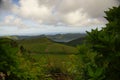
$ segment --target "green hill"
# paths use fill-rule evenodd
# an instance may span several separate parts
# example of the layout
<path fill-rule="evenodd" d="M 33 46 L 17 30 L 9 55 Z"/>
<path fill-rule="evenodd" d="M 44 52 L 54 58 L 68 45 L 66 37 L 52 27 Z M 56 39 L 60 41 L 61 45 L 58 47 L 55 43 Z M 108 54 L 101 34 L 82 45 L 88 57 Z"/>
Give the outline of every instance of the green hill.
<path fill-rule="evenodd" d="M 19 44 L 22 46 L 28 51 L 32 53 L 56 53 L 54 54 L 62 53 L 69 54 L 78 53 L 78 50 L 74 47 L 69 46 L 62 44 L 61 44 L 54 42 L 51 40 L 45 37 L 41 38 L 34 38 L 21 40 L 20 39 Z"/>
<path fill-rule="evenodd" d="M 75 46 L 80 45 L 85 43 L 86 37 L 83 37 L 76 39 L 66 43 L 64 43 L 70 46 Z"/>
<path fill-rule="evenodd" d="M 80 37 L 80 38 L 67 42 L 56 42 L 58 43 L 70 46 L 76 47 L 76 46 L 84 44 L 86 40 L 86 37 Z"/>

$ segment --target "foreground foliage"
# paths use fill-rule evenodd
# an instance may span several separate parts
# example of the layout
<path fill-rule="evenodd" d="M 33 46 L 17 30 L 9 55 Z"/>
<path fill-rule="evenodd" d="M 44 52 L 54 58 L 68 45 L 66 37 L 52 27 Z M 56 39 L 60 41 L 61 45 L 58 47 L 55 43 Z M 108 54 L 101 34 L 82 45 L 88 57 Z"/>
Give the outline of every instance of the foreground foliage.
<path fill-rule="evenodd" d="M 79 58 L 79 56 L 75 54 L 36 54 L 26 52 L 26 51 L 23 46 L 22 48 L 20 45 L 20 48 L 16 42 L 10 39 L 5 38 L 7 39 L 2 38 L 4 39 L 0 39 L 0 58 L 0 76 L 1 80 L 34 80 L 68 80 L 75 79 L 77 80 L 79 78 L 80 80 L 82 73 L 82 71 L 80 71 L 82 67 L 82 63 L 83 64 Z"/>
<path fill-rule="evenodd" d="M 10 39 L 5 38 L 1 38 L 3 39 L 0 39 L 0 80 L 5 80 L 3 79 L 8 80 L 39 80 L 39 79 L 41 76 L 42 75 L 40 67 L 36 66 L 35 67 L 33 63 L 32 65 L 29 59 L 28 60 L 27 54 L 25 54 L 21 53 L 17 43 L 14 41 Z"/>
<path fill-rule="evenodd" d="M 97 71 L 97 75 L 98 74 L 102 73 L 102 77 L 101 77 L 102 79 L 98 78 L 101 80 L 119 80 L 120 78 L 120 50 L 119 45 L 120 47 L 120 6 L 118 7 L 114 7 L 108 11 L 105 11 L 106 15 L 106 17 L 105 17 L 108 21 L 110 23 L 106 24 L 106 27 L 99 31 L 98 29 L 92 30 L 92 32 L 86 32 L 88 33 L 88 37 L 87 38 L 89 39 L 87 39 L 90 46 L 90 50 L 91 48 L 94 52 L 98 52 L 96 54 L 95 60 L 95 64 L 97 67 L 95 69 L 95 74 Z M 96 75 L 92 73 L 87 73 L 91 75 L 89 76 L 93 78 L 98 76 L 96 76 Z M 88 71 L 92 72 L 92 67 L 95 67 L 93 66 L 92 66 L 87 69 L 89 69 Z M 91 79 L 94 80 L 99 80 L 97 79 Z"/>

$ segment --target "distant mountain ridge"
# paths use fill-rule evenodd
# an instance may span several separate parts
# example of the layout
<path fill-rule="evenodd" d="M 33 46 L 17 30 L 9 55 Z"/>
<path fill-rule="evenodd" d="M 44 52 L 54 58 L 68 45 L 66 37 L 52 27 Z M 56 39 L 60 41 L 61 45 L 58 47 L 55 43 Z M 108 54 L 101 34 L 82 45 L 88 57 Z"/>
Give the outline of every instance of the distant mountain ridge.
<path fill-rule="evenodd" d="M 69 42 L 63 44 L 65 44 L 71 46 L 75 46 L 80 45 L 85 43 L 86 39 L 86 37 L 80 37 L 80 38 L 73 40 Z"/>
<path fill-rule="evenodd" d="M 78 51 L 75 46 L 80 44 L 83 43 L 83 42 L 85 39 L 86 34 L 58 34 L 54 35 L 47 35 L 31 36 L 8 36 L 5 38 L 14 39 L 12 40 L 17 40 L 17 41 L 19 44 L 21 46 L 27 51 L 31 53 L 64 53 L 69 54 L 74 53 L 78 53 Z"/>
<path fill-rule="evenodd" d="M 77 33 L 71 34 L 73 33 L 69 33 L 67 34 L 61 34 L 51 35 L 47 35 L 47 39 L 48 38 L 54 41 L 59 42 L 69 42 L 76 39 L 83 37 L 87 36 L 86 35 L 86 34 Z"/>
<path fill-rule="evenodd" d="M 26 39 L 39 38 L 44 38 L 45 37 L 53 41 L 58 42 L 69 42 L 75 40 L 79 38 L 81 38 L 86 36 L 86 34 L 80 33 L 68 33 L 66 34 L 61 34 L 49 35 L 45 35 L 31 36 L 14 36 L 15 38 L 19 40 Z M 12 36 L 11 38 L 13 38 Z"/>

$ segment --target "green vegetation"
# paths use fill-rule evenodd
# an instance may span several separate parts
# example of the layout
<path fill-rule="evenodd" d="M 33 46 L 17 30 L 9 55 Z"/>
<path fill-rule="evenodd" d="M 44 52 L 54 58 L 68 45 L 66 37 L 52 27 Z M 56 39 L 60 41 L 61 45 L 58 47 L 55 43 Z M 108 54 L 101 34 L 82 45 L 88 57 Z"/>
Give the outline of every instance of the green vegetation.
<path fill-rule="evenodd" d="M 17 45 L 15 42 L 9 39 L 0 39 L 0 72 L 3 72 L 7 77 L 8 75 L 8 73 L 13 71 L 11 70 L 13 70 L 17 67 L 17 63 L 16 58 L 17 60 L 17 55 L 16 54 L 18 50 Z"/>
<path fill-rule="evenodd" d="M 74 54 L 78 53 L 78 50 L 74 47 L 67 46 L 62 44 L 56 43 L 52 41 L 47 38 L 37 38 L 35 39 L 30 39 L 22 40 L 19 42 L 20 44 L 21 45 L 28 51 L 31 53 L 46 53 L 59 54 L 59 53 L 66 54 Z"/>
<path fill-rule="evenodd" d="M 3 39 L 0 39 L 0 80 L 38 80 L 37 77 L 38 79 L 37 75 L 38 77 L 39 71 L 41 73 L 37 66 L 35 67 L 33 67 L 33 64 L 31 64 L 30 60 L 26 58 L 28 57 L 26 55 L 28 54 L 24 55 L 21 53 L 20 52 L 18 45 L 16 42 L 10 39 L 5 38 L 1 38 Z"/>
<path fill-rule="evenodd" d="M 83 66 L 81 65 L 83 64 L 79 58 L 80 56 L 72 54 L 68 55 L 64 54 L 32 54 L 31 59 L 32 59 L 40 65 L 43 70 L 43 72 L 45 72 L 44 76 L 47 76 L 53 79 L 53 80 L 57 80 L 57 78 L 61 78 L 58 80 L 63 80 L 61 79 L 63 78 L 67 80 L 74 79 L 77 77 L 81 78 L 82 71 L 80 71 Z"/>
<path fill-rule="evenodd" d="M 87 36 L 88 43 L 90 47 L 91 50 L 93 50 L 93 52 L 96 52 L 95 61 L 96 62 L 92 63 L 91 64 L 88 68 L 88 74 L 90 74 L 89 78 L 92 80 L 96 80 L 98 78 L 101 80 L 119 80 L 120 78 L 120 62 L 119 64 L 120 58 L 120 47 L 119 49 L 120 43 L 120 6 L 118 7 L 114 7 L 108 11 L 104 12 L 106 13 L 106 17 L 105 17 L 108 21 L 110 23 L 106 24 L 106 27 L 99 31 L 97 29 L 93 30 L 91 31 L 93 32 L 88 32 L 88 38 Z M 93 70 L 92 71 L 92 66 L 95 69 Z M 94 65 L 95 63 L 95 67 Z M 94 71 L 94 75 L 93 73 Z"/>
<path fill-rule="evenodd" d="M 46 38 L 38 39 L 37 40 L 41 42 L 45 45 L 45 42 L 47 47 L 47 43 L 51 43 L 52 44 L 57 45 L 56 52 L 58 53 L 54 54 L 48 53 L 44 54 L 36 53 L 37 52 L 32 52 L 32 49 L 30 52 L 24 49 L 24 47 L 19 47 L 17 43 L 15 41 L 5 38 L 7 39 L 2 38 L 4 39 L 0 39 L 1 45 L 0 49 L 4 49 L 4 50 L 0 52 L 1 55 L 4 55 L 5 52 L 3 51 L 7 51 L 9 53 L 4 56 L 6 58 L 2 58 L 2 56 L 0 56 L 1 60 L 0 62 L 1 66 L 0 68 L 1 68 L 0 73 L 5 75 L 6 76 L 1 76 L 0 74 L 0 77 L 5 78 L 7 80 L 28 80 L 26 79 L 33 80 L 55 80 L 59 78 L 60 80 L 63 79 L 69 79 L 67 80 L 74 78 L 74 75 L 77 75 L 79 78 L 80 71 L 77 69 L 81 67 L 78 63 L 82 63 L 77 55 L 73 53 L 69 53 L 63 52 L 61 55 L 57 48 L 62 46 L 68 48 L 65 50 L 70 49 L 76 49 L 77 52 L 77 48 L 67 46 L 52 42 Z M 7 59 L 7 56 L 12 58 L 10 59 L 16 62 L 15 64 L 11 64 L 11 62 L 6 63 L 8 64 L 7 68 L 11 67 L 11 68 L 13 69 L 7 70 L 6 67 L 4 68 L 1 67 L 5 65 L 7 64 L 2 62 L 6 61 L 10 61 L 11 60 Z M 12 55 L 10 54 L 14 54 L 15 58 L 10 56 Z M 25 43 L 28 44 L 27 42 L 31 41 L 34 42 L 34 40 L 30 40 Z M 36 40 L 35 41 L 36 43 L 34 44 L 37 44 Z M 51 46 L 50 48 L 52 48 Z M 14 66 L 12 67 L 10 66 Z M 54 49 L 54 46 L 53 47 Z M 6 71 L 3 71 L 4 70 Z"/>

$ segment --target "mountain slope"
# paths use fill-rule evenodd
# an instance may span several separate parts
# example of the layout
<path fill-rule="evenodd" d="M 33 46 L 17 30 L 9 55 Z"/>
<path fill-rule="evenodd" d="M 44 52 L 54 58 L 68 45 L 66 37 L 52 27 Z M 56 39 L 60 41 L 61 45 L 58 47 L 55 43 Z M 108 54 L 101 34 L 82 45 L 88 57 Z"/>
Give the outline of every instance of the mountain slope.
<path fill-rule="evenodd" d="M 86 37 L 84 36 L 85 37 L 81 37 L 71 41 L 67 42 L 56 42 L 58 43 L 70 46 L 77 47 L 75 46 L 80 45 L 84 43 L 85 43 Z"/>
<path fill-rule="evenodd" d="M 82 37 L 86 36 L 86 34 L 78 33 L 68 33 L 66 34 L 62 34 L 50 35 L 46 35 L 46 37 L 54 41 L 59 42 L 68 42 L 79 38 Z"/>
<path fill-rule="evenodd" d="M 69 54 L 78 53 L 78 51 L 75 47 L 67 46 L 62 44 L 56 43 L 49 39 L 45 37 L 41 38 L 36 38 L 28 39 L 20 40 L 19 42 L 21 46 L 22 46 L 28 51 L 32 53 L 53 53 L 57 54 L 58 53 L 62 53 Z"/>
<path fill-rule="evenodd" d="M 85 37 L 81 37 L 81 38 L 76 39 L 66 43 L 68 45 L 72 46 L 76 46 L 84 43 L 85 41 Z"/>

